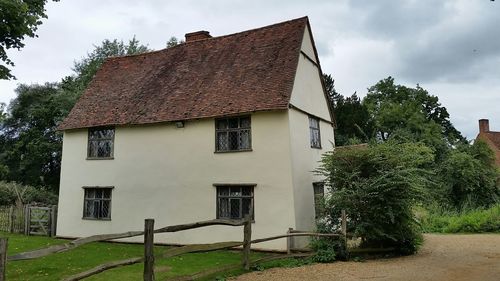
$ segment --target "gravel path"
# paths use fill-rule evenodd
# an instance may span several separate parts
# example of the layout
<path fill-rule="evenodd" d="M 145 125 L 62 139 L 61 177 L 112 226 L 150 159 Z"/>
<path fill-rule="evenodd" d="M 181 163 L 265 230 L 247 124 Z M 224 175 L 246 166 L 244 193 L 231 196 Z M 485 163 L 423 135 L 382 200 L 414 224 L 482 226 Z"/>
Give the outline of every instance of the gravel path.
<path fill-rule="evenodd" d="M 410 281 L 472 281 L 500 281 L 500 234 L 449 235 L 424 235 L 425 242 L 418 254 L 407 257 L 359 262 L 337 262 L 330 264 L 318 264 L 294 268 L 276 268 L 260 272 L 254 272 L 240 276 L 234 279 L 240 281 L 253 280 L 288 280 L 292 281 L 313 280 L 325 280 L 352 281 L 356 280 L 393 281 L 405 280 Z"/>

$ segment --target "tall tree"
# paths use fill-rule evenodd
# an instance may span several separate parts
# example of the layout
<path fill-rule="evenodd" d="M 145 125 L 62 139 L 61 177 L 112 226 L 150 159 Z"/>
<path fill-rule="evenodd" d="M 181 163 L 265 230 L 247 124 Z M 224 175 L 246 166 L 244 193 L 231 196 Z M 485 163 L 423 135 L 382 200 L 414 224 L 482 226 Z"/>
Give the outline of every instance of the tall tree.
<path fill-rule="evenodd" d="M 466 140 L 452 124 L 449 118 L 450 116 L 445 107 L 441 106 L 437 97 L 431 95 L 424 89 L 418 85 L 414 88 L 404 86 L 395 84 L 392 76 L 380 81 L 369 89 L 367 94 L 362 103 L 367 107 L 370 117 L 373 121 L 375 133 L 378 139 L 383 141 L 393 138 L 409 141 L 422 141 L 436 150 L 439 156 L 447 149 L 445 148 Z"/>
<path fill-rule="evenodd" d="M 14 78 L 8 66 L 14 66 L 14 64 L 7 55 L 6 50 L 13 48 L 19 50 L 25 46 L 23 42 L 25 37 L 37 37 L 36 33 L 38 26 L 42 24 L 41 19 L 46 18 L 45 7 L 47 0 L 0 0 L 0 17 L 1 21 L 0 28 L 0 59 L 7 65 L 0 65 L 0 79 L 10 79 Z M 59 0 L 52 0 L 56 2 Z"/>
<path fill-rule="evenodd" d="M 74 69 L 75 75 L 66 77 L 59 83 L 47 83 L 43 85 L 19 85 L 16 90 L 17 96 L 10 104 L 7 109 L 7 114 L 0 114 L 0 138 L 0 180 L 14 181 L 35 186 L 48 186 L 53 190 L 57 190 L 59 183 L 60 165 L 62 149 L 62 135 L 56 131 L 56 127 L 67 115 L 76 101 L 93 77 L 105 58 L 113 56 L 130 55 L 148 51 L 147 47 L 141 44 L 134 38 L 127 44 L 117 40 L 105 40 L 83 59 L 75 63 Z"/>

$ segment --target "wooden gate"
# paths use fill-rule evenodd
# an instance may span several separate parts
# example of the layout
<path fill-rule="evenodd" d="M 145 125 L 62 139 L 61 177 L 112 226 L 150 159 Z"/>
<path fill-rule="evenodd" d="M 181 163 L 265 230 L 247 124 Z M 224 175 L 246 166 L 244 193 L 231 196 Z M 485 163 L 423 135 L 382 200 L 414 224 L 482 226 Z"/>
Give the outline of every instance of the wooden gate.
<path fill-rule="evenodd" d="M 56 231 L 56 220 L 57 206 L 47 207 L 43 207 L 26 205 L 25 226 L 25 235 L 55 236 Z"/>

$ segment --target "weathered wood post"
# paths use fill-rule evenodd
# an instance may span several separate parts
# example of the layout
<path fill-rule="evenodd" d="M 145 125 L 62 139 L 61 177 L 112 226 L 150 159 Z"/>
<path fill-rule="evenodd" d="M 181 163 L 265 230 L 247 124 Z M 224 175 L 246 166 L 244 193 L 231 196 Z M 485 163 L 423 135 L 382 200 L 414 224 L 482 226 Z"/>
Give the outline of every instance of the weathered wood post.
<path fill-rule="evenodd" d="M 154 224 L 154 219 L 145 219 L 144 236 L 144 272 L 143 277 L 144 281 L 154 281 Z"/>
<path fill-rule="evenodd" d="M 250 260 L 251 238 L 251 234 L 252 230 L 251 229 L 253 207 L 250 207 L 250 213 L 244 216 L 245 221 L 243 233 L 244 233 L 243 246 L 243 258 L 242 263 L 245 270 L 249 270 L 250 268 Z"/>
<path fill-rule="evenodd" d="M 14 206 L 10 206 L 9 213 L 9 232 L 12 233 L 14 232 Z"/>
<path fill-rule="evenodd" d="M 6 277 L 5 276 L 6 271 L 7 251 L 8 242 L 8 238 L 6 238 L 2 237 L 1 239 L 0 237 L 0 281 L 4 281 Z"/>
<path fill-rule="evenodd" d="M 50 236 L 53 237 L 56 235 L 57 216 L 57 205 L 52 205 L 50 213 Z"/>
<path fill-rule="evenodd" d="M 28 203 L 24 208 L 24 233 L 25 235 L 29 235 L 30 233 L 30 207 Z"/>
<path fill-rule="evenodd" d="M 345 210 L 341 210 L 341 232 L 344 245 L 344 246 L 347 251 L 347 227 L 346 212 Z"/>
<path fill-rule="evenodd" d="M 291 254 L 292 242 L 292 238 L 293 237 L 289 236 L 286 238 L 287 246 L 287 254 L 289 255 Z M 287 235 L 292 233 L 293 229 L 294 228 L 289 228 L 287 232 Z"/>

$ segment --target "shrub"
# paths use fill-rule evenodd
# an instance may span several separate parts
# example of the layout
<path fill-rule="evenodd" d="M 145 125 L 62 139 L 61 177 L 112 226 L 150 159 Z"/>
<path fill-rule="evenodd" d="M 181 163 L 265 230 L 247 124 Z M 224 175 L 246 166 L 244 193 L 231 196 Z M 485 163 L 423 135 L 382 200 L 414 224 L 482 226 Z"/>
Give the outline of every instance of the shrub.
<path fill-rule="evenodd" d="M 58 196 L 44 188 L 37 188 L 30 186 L 23 185 L 13 182 L 8 182 L 0 181 L 0 205 L 28 204 L 32 204 L 51 205 L 57 204 L 58 200 Z"/>
<path fill-rule="evenodd" d="M 471 233 L 494 232 L 500 233 L 500 204 L 496 204 L 488 209 L 478 209 L 472 210 L 452 211 L 438 210 L 434 209 L 425 213 L 422 213 L 420 218 L 422 229 L 426 232 L 451 233 Z"/>
<path fill-rule="evenodd" d="M 362 238 L 362 247 L 370 247 L 395 248 L 396 252 L 402 254 L 410 254 L 416 251 L 422 240 L 421 235 L 411 207 L 422 197 L 424 188 L 429 185 L 429 173 L 421 167 L 433 162 L 432 150 L 423 144 L 386 142 L 379 144 L 373 144 L 367 147 L 351 149 L 338 149 L 334 152 L 325 154 L 318 172 L 326 177 L 331 193 L 325 203 L 326 211 L 326 216 L 323 220 L 326 227 L 333 231 L 340 229 L 340 210 L 345 209 L 348 215 L 348 231 Z"/>

